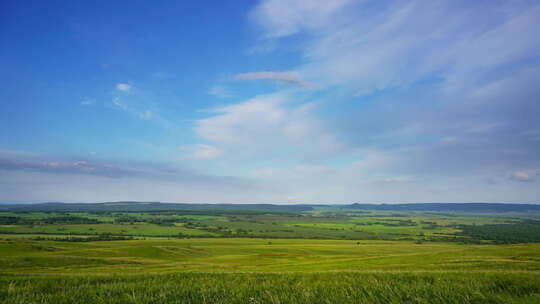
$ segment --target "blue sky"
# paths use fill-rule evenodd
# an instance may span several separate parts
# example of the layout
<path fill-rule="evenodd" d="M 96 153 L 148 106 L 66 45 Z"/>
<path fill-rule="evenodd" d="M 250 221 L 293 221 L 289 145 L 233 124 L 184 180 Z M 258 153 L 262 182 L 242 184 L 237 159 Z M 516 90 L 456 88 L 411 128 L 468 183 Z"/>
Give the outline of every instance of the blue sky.
<path fill-rule="evenodd" d="M 90 202 L 125 200 L 180 202 L 271 203 L 426 202 L 538 202 L 540 195 L 540 85 L 540 36 L 536 33 L 540 20 L 539 1 L 473 1 L 277 0 L 200 2 L 186 1 L 1 1 L 0 13 L 0 198 L 2 202 L 42 201 Z"/>

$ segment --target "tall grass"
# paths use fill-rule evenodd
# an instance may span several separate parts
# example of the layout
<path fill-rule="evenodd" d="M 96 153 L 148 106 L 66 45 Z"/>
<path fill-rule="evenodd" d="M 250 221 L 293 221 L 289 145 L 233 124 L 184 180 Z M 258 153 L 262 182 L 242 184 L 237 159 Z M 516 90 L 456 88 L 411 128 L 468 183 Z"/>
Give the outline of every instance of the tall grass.
<path fill-rule="evenodd" d="M 213 273 L 180 273 L 167 275 L 97 276 L 91 277 L 69 276 L 3 276 L 0 280 L 0 302 L 13 304 L 44 303 L 58 304 L 67 303 L 222 303 L 341 303 L 457 303 L 540 303 L 540 274 L 528 273 L 389 273 L 371 274 L 349 273 L 275 274 L 239 273 L 235 274 Z"/>

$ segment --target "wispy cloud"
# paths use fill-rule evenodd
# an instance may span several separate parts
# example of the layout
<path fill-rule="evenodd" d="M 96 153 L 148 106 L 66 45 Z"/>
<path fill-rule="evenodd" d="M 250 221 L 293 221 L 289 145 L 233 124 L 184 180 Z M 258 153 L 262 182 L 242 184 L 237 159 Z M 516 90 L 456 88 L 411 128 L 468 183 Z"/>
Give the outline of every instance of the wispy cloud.
<path fill-rule="evenodd" d="M 312 87 L 313 85 L 305 81 L 301 78 L 299 73 L 294 71 L 281 72 L 269 71 L 265 71 L 261 72 L 257 72 L 245 73 L 238 74 L 232 77 L 233 80 L 239 80 L 237 81 L 246 80 L 267 80 L 294 85 L 305 87 Z"/>
<path fill-rule="evenodd" d="M 410 85 L 427 77 L 464 79 L 465 75 L 481 69 L 492 69 L 537 54 L 540 44 L 539 39 L 530 39 L 540 14 L 540 7 L 532 2 L 499 2 L 491 4 L 469 3 L 462 1 L 438 1 L 427 4 L 422 1 L 332 1 L 322 2 L 299 0 L 286 4 L 279 0 L 268 0 L 263 2 L 253 11 L 252 18 L 263 30 L 266 36 L 276 38 L 288 36 L 301 32 L 307 34 L 301 41 L 306 64 L 296 69 L 311 80 L 329 86 L 345 86 L 354 93 Z M 479 20 L 470 16 L 482 16 Z"/>
<path fill-rule="evenodd" d="M 222 85 L 217 85 L 213 86 L 209 89 L 208 94 L 214 96 L 221 98 L 230 98 L 234 96 L 226 86 Z"/>
<path fill-rule="evenodd" d="M 116 200 L 187 202 L 249 202 L 260 201 L 271 192 L 261 184 L 249 179 L 205 174 L 162 163 L 125 162 L 97 160 L 75 160 L 59 157 L 40 155 L 18 151 L 0 150 L 0 201 L 8 202 L 27 201 L 45 201 L 90 202 Z"/>
<path fill-rule="evenodd" d="M 540 75 L 537 55 L 540 51 L 540 39 L 536 38 L 535 29 L 540 17 L 540 6 L 535 2 L 502 2 L 436 1 L 427 4 L 423 1 L 291 1 L 267 0 L 261 2 L 249 15 L 262 31 L 262 46 L 271 41 L 278 51 L 281 43 L 290 49 L 291 40 L 299 50 L 303 61 L 292 74 L 271 72 L 248 73 L 236 75 L 237 80 L 268 80 L 299 84 L 305 79 L 315 82 L 324 94 L 323 106 L 331 111 L 331 116 L 315 111 L 294 116 L 295 106 L 283 101 L 277 102 L 259 98 L 234 104 L 219 110 L 215 116 L 198 121 L 195 131 L 201 138 L 218 145 L 227 145 L 227 150 L 237 151 L 259 147 L 259 158 L 269 159 L 274 155 L 295 155 L 287 149 L 296 146 L 304 155 L 323 149 L 325 145 L 312 145 L 326 135 L 339 147 L 326 155 L 327 165 L 299 164 L 295 167 L 269 168 L 268 178 L 279 176 L 295 197 L 374 198 L 378 200 L 448 200 L 498 200 L 511 198 L 531 201 L 539 194 L 532 185 L 537 182 L 534 173 L 540 167 L 538 134 L 530 131 L 539 129 L 540 108 L 536 100 L 540 90 L 534 82 Z M 303 140 L 290 140 L 285 129 L 295 129 Z M 511 180 L 532 181 L 520 184 L 519 191 Z M 336 169 L 335 164 L 346 165 L 349 169 Z M 295 180 L 292 170 L 302 177 Z M 484 183 L 486 179 L 498 181 L 490 184 Z M 324 189 L 319 192 L 304 189 Z M 362 103 L 353 102 L 361 97 Z M 389 194 L 395 189 L 396 196 Z"/>
<path fill-rule="evenodd" d="M 44 155 L 18 151 L 0 150 L 0 171 L 38 172 L 50 174 L 74 175 L 90 175 L 114 178 L 130 178 L 137 177 L 151 179 L 177 181 L 185 179 L 207 179 L 211 181 L 212 177 L 173 165 L 164 163 L 135 161 L 125 161 L 96 159 L 91 157 L 77 159 L 58 156 Z M 215 148 L 207 145 L 196 145 L 188 148 L 202 158 L 208 157 L 214 157 L 221 152 Z"/>
<path fill-rule="evenodd" d="M 124 83 L 118 83 L 116 86 L 116 88 L 118 91 L 127 92 L 131 91 L 132 87 L 130 84 Z"/>
<path fill-rule="evenodd" d="M 512 172 L 510 175 L 510 179 L 521 182 L 531 182 L 533 181 L 535 176 L 539 174 L 529 171 L 524 170 L 520 170 L 518 171 Z"/>
<path fill-rule="evenodd" d="M 0 158 L 0 170 L 17 171 L 26 171 L 43 172 L 57 174 L 86 174 L 111 177 L 120 177 L 137 175 L 138 171 L 131 169 L 123 168 L 113 165 L 88 161 L 86 160 L 77 160 L 55 159 L 36 157 L 29 158 L 27 157 L 14 157 L 8 158 L 4 156 Z"/>
<path fill-rule="evenodd" d="M 95 104 L 95 100 L 94 99 L 90 99 L 86 98 L 87 99 L 83 99 L 80 103 L 81 105 L 86 106 Z"/>
<path fill-rule="evenodd" d="M 169 128 L 175 125 L 161 115 L 156 103 L 149 101 L 150 98 L 143 92 L 137 91 L 137 94 L 131 93 L 127 96 L 124 96 L 124 94 L 113 94 L 115 95 L 112 100 L 112 105 L 116 108 L 126 112 L 135 117 L 142 120 L 154 122 L 168 128 Z"/>
<path fill-rule="evenodd" d="M 334 13 L 341 10 L 348 4 L 355 1 L 349 0 L 317 1 L 305 0 L 293 0 L 289 1 L 279 0 L 269 0 L 267 1 L 261 1 L 258 7 L 251 12 L 251 18 L 262 27 L 266 30 L 264 34 L 266 38 L 278 38 L 293 35 L 305 30 L 311 30 L 320 28 L 334 23 L 338 20 L 332 18 Z"/>
<path fill-rule="evenodd" d="M 128 105 L 124 102 L 118 97 L 114 97 L 112 102 L 114 105 L 124 110 L 128 110 L 129 109 Z"/>
<path fill-rule="evenodd" d="M 274 151 L 293 149 L 297 149 L 309 155 L 326 154 L 340 149 L 341 145 L 336 137 L 323 126 L 322 122 L 314 117 L 313 112 L 315 104 L 309 103 L 297 106 L 288 104 L 295 97 L 282 93 L 258 96 L 243 102 L 219 108 L 213 110 L 214 116 L 198 120 L 195 127 L 196 134 L 203 139 L 216 145 L 225 147 L 229 150 L 234 151 L 234 155 L 256 155 L 259 151 L 267 156 Z M 288 156 L 293 157 L 293 153 Z"/>
<path fill-rule="evenodd" d="M 223 150 L 217 147 L 211 145 L 203 144 L 196 144 L 194 145 L 182 146 L 180 149 L 183 151 L 187 152 L 186 157 L 191 159 L 202 160 L 212 160 L 218 158 L 224 154 Z"/>

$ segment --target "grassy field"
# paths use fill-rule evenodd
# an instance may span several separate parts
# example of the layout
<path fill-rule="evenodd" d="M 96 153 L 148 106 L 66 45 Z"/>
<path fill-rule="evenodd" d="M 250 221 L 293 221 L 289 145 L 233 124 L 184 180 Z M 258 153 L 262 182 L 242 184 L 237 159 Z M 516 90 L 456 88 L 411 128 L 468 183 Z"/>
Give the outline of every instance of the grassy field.
<path fill-rule="evenodd" d="M 502 271 L 531 272 L 540 271 L 540 244 L 492 245 L 461 245 L 453 243 L 433 243 L 417 244 L 405 241 L 350 241 L 328 240 L 276 239 L 250 239 L 246 238 L 230 239 L 206 238 L 202 239 L 154 239 L 123 241 L 87 242 L 21 241 L 22 240 L 0 241 L 0 268 L 3 274 L 41 274 L 99 274 L 133 272 L 153 273 L 176 272 L 295 272 L 350 271 L 366 272 L 395 271 L 481 271 L 485 272 Z"/>
<path fill-rule="evenodd" d="M 13 233 L 22 234 L 58 234 L 65 235 L 70 234 L 79 235 L 109 233 L 116 235 L 160 236 L 166 235 L 175 236 L 180 233 L 184 235 L 195 236 L 213 236 L 217 234 L 197 229 L 187 229 L 180 224 L 170 227 L 165 227 L 153 224 L 142 223 L 130 224 L 114 224 L 104 223 L 99 225 L 93 224 L 45 224 L 37 226 L 28 226 L 4 225 L 1 227 L 3 234 L 9 234 Z"/>
<path fill-rule="evenodd" d="M 540 299 L 540 244 L 500 245 L 463 245 L 452 243 L 417 244 L 404 241 L 365 241 L 278 239 L 205 239 L 158 239 L 94 242 L 93 243 L 14 240 L 0 241 L 0 303 L 7 303 L 538 303 Z"/>
<path fill-rule="evenodd" d="M 13 212 L 0 212 L 0 237 L 15 234 L 40 235 L 99 235 L 105 233 L 120 236 L 155 237 L 228 237 L 330 239 L 369 240 L 434 240 L 449 241 L 452 237 L 460 241 L 471 241 L 471 238 L 460 234 L 462 226 L 519 224 L 524 218 L 491 215 L 457 214 L 445 214 L 414 212 L 387 212 L 383 211 L 355 213 L 347 210 L 336 211 L 330 208 L 306 212 L 289 213 L 263 212 L 240 213 L 211 211 L 207 213 L 191 214 L 182 211 L 170 212 Z"/>
<path fill-rule="evenodd" d="M 0 302 L 14 304 L 41 303 L 59 304 L 68 303 L 218 303 L 226 304 L 239 303 L 306 303 L 381 303 L 453 303 L 457 304 L 478 303 L 499 303 L 503 304 L 520 303 L 538 303 L 540 299 L 539 275 L 514 273 L 464 274 L 459 273 L 441 274 L 386 273 L 382 274 L 339 273 L 303 274 L 246 274 L 183 273 L 168 275 L 147 275 L 92 277 L 0 277 Z"/>
<path fill-rule="evenodd" d="M 336 208 L 318 208 L 308 212 L 205 212 L 168 211 L 152 212 L 0 212 L 0 303 L 311 303 L 540 303 L 540 222 L 531 214 L 522 215 L 492 214 L 487 215 L 416 212 L 369 211 L 353 212 Z"/>

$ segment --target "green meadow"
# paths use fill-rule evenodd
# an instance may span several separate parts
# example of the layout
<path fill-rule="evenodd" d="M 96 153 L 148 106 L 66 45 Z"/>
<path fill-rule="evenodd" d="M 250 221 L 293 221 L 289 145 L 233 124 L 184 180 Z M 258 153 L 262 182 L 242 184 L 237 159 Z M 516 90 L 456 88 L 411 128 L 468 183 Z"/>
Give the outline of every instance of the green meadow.
<path fill-rule="evenodd" d="M 240 210 L 89 211 L 0 211 L 0 303 L 308 303 L 540 303 L 540 223 L 536 214 L 528 213 L 517 214 L 493 213 L 487 214 L 403 211 L 363 211 L 319 207 L 309 210 L 294 211 Z"/>
<path fill-rule="evenodd" d="M 0 241 L 0 270 L 0 302 L 5 303 L 538 303 L 540 299 L 540 244 L 488 245 L 463 245 L 452 243 L 438 243 L 418 244 L 406 241 L 364 241 L 228 238 L 158 239 L 145 240 L 74 242 L 13 240 Z"/>
<path fill-rule="evenodd" d="M 108 234 L 121 236 L 144 237 L 231 237 L 276 238 L 328 239 L 371 240 L 403 240 L 478 241 L 460 233 L 463 225 L 471 226 L 480 225 L 497 225 L 520 222 L 524 218 L 503 216 L 464 214 L 430 214 L 419 212 L 386 212 L 376 211 L 357 213 L 347 210 L 319 209 L 307 212 L 228 211 L 200 211 L 196 212 L 180 211 L 138 212 L 0 212 L 0 238 L 4 235 L 74 235 L 78 236 Z"/>
<path fill-rule="evenodd" d="M 0 260 L 0 268 L 3 274 L 71 274 L 146 273 L 202 272 L 332 272 L 338 271 L 355 272 L 452 272 L 458 271 L 507 272 L 540 272 L 540 244 L 486 245 L 465 245 L 438 242 L 419 244 L 408 241 L 353 241 L 331 240 L 275 239 L 229 238 L 193 238 L 191 239 L 158 239 L 115 241 L 77 242 L 36 241 L 16 240 L 0 241 L 0 250 L 3 254 Z"/>
<path fill-rule="evenodd" d="M 112 304 L 139 303 L 218 303 L 222 304 L 259 303 L 338 303 L 342 304 L 355 303 L 453 303 L 457 304 L 476 303 L 525 303 L 534 304 L 540 302 L 539 274 L 509 273 L 371 273 L 367 274 L 339 272 L 340 273 L 275 273 L 265 274 L 243 273 L 184 273 L 152 275 L 68 276 L 43 276 L 39 277 L 19 276 L 15 277 L 5 276 L 0 278 L 0 302 L 13 304 L 42 303 L 66 304 L 71 303 L 108 303 Z"/>

